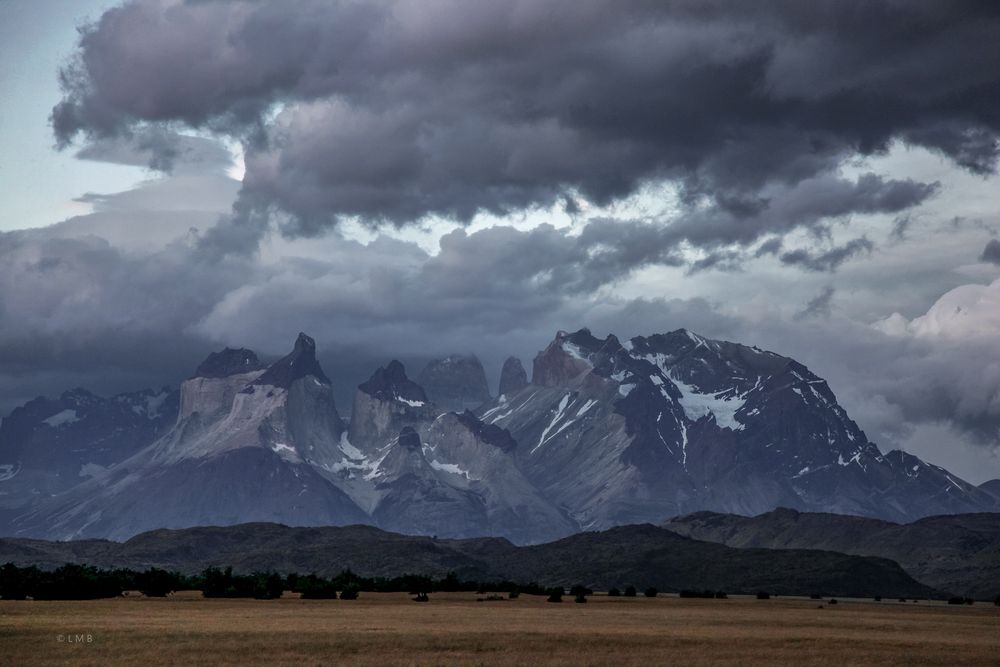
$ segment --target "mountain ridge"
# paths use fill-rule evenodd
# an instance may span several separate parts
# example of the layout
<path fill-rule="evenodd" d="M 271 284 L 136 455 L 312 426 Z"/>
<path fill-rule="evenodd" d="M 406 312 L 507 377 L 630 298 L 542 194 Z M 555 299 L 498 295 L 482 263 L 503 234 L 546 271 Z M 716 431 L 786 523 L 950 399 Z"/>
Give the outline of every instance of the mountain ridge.
<path fill-rule="evenodd" d="M 84 480 L 32 498 L 17 483 L 19 462 L 11 463 L 0 486 L 2 533 L 49 538 L 126 537 L 152 528 L 267 520 L 294 525 L 368 523 L 399 532 L 456 538 L 489 535 L 507 537 L 524 544 L 544 542 L 579 532 L 645 522 L 702 510 L 754 515 L 782 506 L 907 521 L 926 515 L 997 510 L 1000 497 L 902 451 L 882 454 L 839 405 L 827 382 L 793 359 L 743 344 L 707 339 L 684 329 L 621 341 L 613 333 L 601 339 L 584 329 L 559 333 L 533 360 L 530 382 L 518 360 L 507 360 L 504 391 L 490 398 L 481 364 L 475 356 L 452 356 L 429 366 L 440 396 L 464 409 L 449 412 L 394 359 L 356 388 L 350 420 L 340 418 L 330 382 L 317 361 L 315 340 L 301 332 L 289 354 L 266 366 L 250 350 L 228 348 L 210 355 L 179 389 L 174 424 L 151 435 L 142 450 L 131 449 Z M 57 434 L 73 424 L 37 425 L 47 412 L 22 428 Z M 17 444 L 0 436 L 0 458 L 14 459 Z M 157 489 L 158 501 L 143 489 Z"/>

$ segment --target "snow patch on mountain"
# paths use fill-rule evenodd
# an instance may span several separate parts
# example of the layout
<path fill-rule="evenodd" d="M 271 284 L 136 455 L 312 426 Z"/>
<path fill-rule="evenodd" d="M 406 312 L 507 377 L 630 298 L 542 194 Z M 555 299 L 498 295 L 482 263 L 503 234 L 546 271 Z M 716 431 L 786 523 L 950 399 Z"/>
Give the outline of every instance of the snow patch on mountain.
<path fill-rule="evenodd" d="M 712 415 L 719 427 L 737 431 L 743 430 L 745 426 L 736 418 L 736 413 L 746 404 L 746 395 L 723 396 L 727 391 L 712 393 L 702 393 L 693 385 L 687 384 L 673 376 L 669 377 L 681 393 L 680 403 L 687 417 L 693 421 Z"/>
<path fill-rule="evenodd" d="M 79 419 L 76 410 L 70 409 L 65 409 L 44 420 L 44 423 L 51 427 L 56 428 L 77 422 Z"/>

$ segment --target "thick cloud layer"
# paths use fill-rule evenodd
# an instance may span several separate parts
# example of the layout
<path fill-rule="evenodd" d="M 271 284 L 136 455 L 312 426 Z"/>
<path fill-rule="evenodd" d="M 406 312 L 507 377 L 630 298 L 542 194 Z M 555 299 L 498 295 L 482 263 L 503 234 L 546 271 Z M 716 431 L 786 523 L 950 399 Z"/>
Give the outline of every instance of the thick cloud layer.
<path fill-rule="evenodd" d="M 537 2 L 471 3 L 449 0 L 366 3 L 305 0 L 276 4 L 224 1 L 135 0 L 106 13 L 83 33 L 76 59 L 62 74 L 65 95 L 51 116 L 58 141 L 142 132 L 150 126 L 185 125 L 241 136 L 247 141 L 247 172 L 235 224 L 245 228 L 212 239 L 217 248 L 251 249 L 276 211 L 285 219 L 285 232 L 309 235 L 346 219 L 403 225 L 433 216 L 468 223 L 479 211 L 501 215 L 578 197 L 602 206 L 633 194 L 650 182 L 672 181 L 681 188 L 680 224 L 666 236 L 712 251 L 723 245 L 748 246 L 765 236 L 859 212 L 899 212 L 934 194 L 934 184 L 886 180 L 873 174 L 854 182 L 837 177 L 837 168 L 852 156 L 879 153 L 896 140 L 933 148 L 969 170 L 990 173 L 997 164 L 1000 90 L 1000 10 L 991 2 L 693 2 Z M 807 269 L 835 269 L 838 257 L 789 256 Z"/>
<path fill-rule="evenodd" d="M 426 357 L 474 351 L 494 376 L 507 354 L 529 359 L 557 330 L 582 326 L 624 337 L 687 327 L 705 335 L 754 344 L 797 358 L 827 378 L 853 417 L 884 447 L 947 436 L 921 453 L 946 466 L 960 441 L 997 447 L 1000 420 L 995 339 L 1000 246 L 983 238 L 997 212 L 994 193 L 948 191 L 957 181 L 995 182 L 1000 124 L 1000 13 L 995 2 L 862 2 L 467 2 L 428 0 L 388 3 L 135 0 L 110 11 L 84 29 L 72 63 L 62 72 L 63 98 L 51 113 L 56 139 L 65 146 L 81 142 L 80 159 L 149 165 L 168 174 L 123 193 L 82 195 L 95 212 L 45 229 L 0 234 L 0 408 L 80 384 L 105 392 L 179 381 L 213 348 L 246 345 L 266 356 L 281 355 L 301 329 L 313 334 L 344 409 L 357 382 L 392 357 L 402 358 L 414 374 Z M 226 176 L 232 159 L 211 134 L 242 142 L 246 172 L 242 183 Z"/>

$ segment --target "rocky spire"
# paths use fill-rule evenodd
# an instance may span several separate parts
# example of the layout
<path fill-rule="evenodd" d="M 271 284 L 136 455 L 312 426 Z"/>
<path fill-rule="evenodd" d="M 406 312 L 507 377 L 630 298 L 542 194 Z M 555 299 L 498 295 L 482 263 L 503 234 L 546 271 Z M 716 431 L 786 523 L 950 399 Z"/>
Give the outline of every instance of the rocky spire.
<path fill-rule="evenodd" d="M 307 376 L 311 376 L 326 384 L 330 384 L 330 381 L 322 370 L 315 356 L 315 340 L 303 333 L 299 333 L 292 352 L 271 365 L 267 370 L 255 383 L 259 385 L 271 385 L 287 389 L 295 380 Z"/>
<path fill-rule="evenodd" d="M 512 394 L 527 386 L 528 382 L 527 374 L 521 361 L 519 358 L 511 356 L 506 359 L 502 367 L 499 384 L 499 395 Z"/>
<path fill-rule="evenodd" d="M 358 386 L 359 390 L 379 400 L 403 399 L 412 403 L 427 403 L 427 398 L 423 388 L 408 378 L 403 364 L 397 360 L 392 360 L 387 366 L 378 368 L 368 381 Z"/>

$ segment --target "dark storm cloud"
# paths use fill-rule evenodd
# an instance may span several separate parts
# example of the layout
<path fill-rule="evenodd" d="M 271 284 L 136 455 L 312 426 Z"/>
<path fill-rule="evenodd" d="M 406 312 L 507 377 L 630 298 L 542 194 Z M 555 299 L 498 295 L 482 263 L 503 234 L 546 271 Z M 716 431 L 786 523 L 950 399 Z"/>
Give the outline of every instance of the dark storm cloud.
<path fill-rule="evenodd" d="M 110 10 L 83 32 L 76 58 L 61 74 L 65 96 L 52 112 L 53 127 L 60 142 L 132 132 L 151 126 L 178 124 L 232 134 L 248 140 L 247 173 L 234 224 L 249 227 L 214 240 L 245 250 L 262 231 L 262 220 L 281 212 L 287 234 L 315 234 L 347 217 L 369 224 L 406 224 L 434 215 L 465 222 L 481 211 L 500 215 L 582 197 L 600 205 L 631 195 L 646 183 L 668 179 L 682 186 L 684 230 L 669 235 L 713 251 L 719 244 L 751 244 L 763 234 L 816 223 L 816 217 L 901 211 L 933 194 L 934 185 L 867 177 L 855 183 L 833 177 L 845 158 L 883 152 L 894 139 L 930 147 L 971 171 L 988 172 L 996 167 L 1000 87 L 1000 14 L 995 3 L 875 2 L 524 2 L 489 3 L 439 2 L 362 3 L 303 0 L 287 3 L 141 1 Z"/>
<path fill-rule="evenodd" d="M 808 302 L 802 310 L 797 313 L 795 317 L 800 320 L 815 317 L 828 318 L 832 311 L 832 301 L 836 291 L 832 285 L 826 287 L 817 295 Z"/>
<path fill-rule="evenodd" d="M 979 261 L 984 262 L 988 262 L 993 264 L 1000 265 L 1000 240 L 994 239 L 990 239 L 985 246 L 979 258 Z"/>
<path fill-rule="evenodd" d="M 811 271 L 822 272 L 831 272 L 835 270 L 846 261 L 860 254 L 870 253 L 874 246 L 872 242 L 863 237 L 854 239 L 842 245 L 834 247 L 824 252 L 815 253 L 804 249 L 798 249 L 781 254 L 780 260 L 784 265 L 797 266 Z"/>

